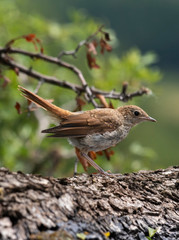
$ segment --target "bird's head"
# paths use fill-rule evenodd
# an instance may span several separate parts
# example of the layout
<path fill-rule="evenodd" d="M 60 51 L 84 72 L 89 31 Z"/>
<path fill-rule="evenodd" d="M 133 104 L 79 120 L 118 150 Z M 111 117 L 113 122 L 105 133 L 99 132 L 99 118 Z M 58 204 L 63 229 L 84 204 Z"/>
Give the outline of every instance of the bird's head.
<path fill-rule="evenodd" d="M 129 105 L 127 106 L 123 106 L 118 108 L 118 110 L 122 115 L 124 119 L 124 124 L 132 127 L 133 126 L 134 126 L 141 122 L 145 121 L 149 121 L 156 122 L 156 120 L 148 115 L 144 110 L 137 106 L 133 105 Z"/>

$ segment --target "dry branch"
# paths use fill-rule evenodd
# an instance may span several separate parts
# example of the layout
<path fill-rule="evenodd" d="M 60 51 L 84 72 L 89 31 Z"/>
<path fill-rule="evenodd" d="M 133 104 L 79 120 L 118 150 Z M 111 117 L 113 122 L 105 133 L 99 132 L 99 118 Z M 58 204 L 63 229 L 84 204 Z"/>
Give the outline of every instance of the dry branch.
<path fill-rule="evenodd" d="M 101 25 L 97 30 L 96 32 L 91 35 L 86 39 L 81 41 L 80 42 L 74 50 L 68 51 L 63 51 L 59 53 L 58 58 L 61 58 L 65 55 L 73 55 L 71 56 L 76 57 L 76 55 L 80 48 L 86 44 L 91 40 L 101 31 L 103 30 L 101 29 L 105 26 Z"/>
<path fill-rule="evenodd" d="M 122 93 L 113 91 L 113 90 L 109 92 L 107 91 L 103 91 L 94 87 L 89 87 L 81 71 L 76 67 L 55 57 L 45 55 L 41 53 L 34 53 L 22 50 L 23 49 L 7 48 L 0 48 L 0 63 L 11 68 L 12 69 L 18 69 L 19 72 L 27 75 L 39 81 L 43 81 L 50 84 L 70 89 L 74 91 L 78 94 L 84 93 L 88 93 L 88 96 L 90 96 L 90 99 L 95 107 L 99 107 L 93 99 L 98 97 L 96 95 L 100 94 L 106 98 L 118 100 L 126 102 L 126 101 L 130 100 L 134 97 L 141 96 L 148 93 L 150 91 L 146 88 L 143 88 L 133 93 L 128 93 L 126 92 L 127 88 L 126 84 L 124 84 L 121 92 Z M 81 82 L 81 85 L 71 83 L 67 81 L 61 80 L 55 77 L 45 75 L 24 66 L 14 61 L 8 57 L 7 58 L 7 54 L 18 54 L 27 56 L 31 58 L 38 59 L 66 68 L 74 72 L 79 78 Z M 125 86 L 125 90 L 124 92 L 124 88 Z"/>
<path fill-rule="evenodd" d="M 109 92 L 94 88 L 89 86 L 81 70 L 74 65 L 71 64 L 60 59 L 65 55 L 70 55 L 76 58 L 76 55 L 82 46 L 86 45 L 87 47 L 91 43 L 96 51 L 94 42 L 92 42 L 99 33 L 105 38 L 100 40 L 106 46 L 101 46 L 101 51 L 107 50 L 107 51 L 111 50 L 110 44 L 109 46 L 106 41 L 110 40 L 109 34 L 103 30 L 103 26 L 100 26 L 97 31 L 79 43 L 75 49 L 70 51 L 62 51 L 58 57 L 54 57 L 43 54 L 43 48 L 40 40 L 36 36 L 35 34 L 23 35 L 13 39 L 8 42 L 5 47 L 0 47 L 0 64 L 7 66 L 14 70 L 18 73 L 23 73 L 39 81 L 42 81 L 54 85 L 70 89 L 74 91 L 79 95 L 83 93 L 87 101 L 92 103 L 94 107 L 102 107 L 98 105 L 95 99 L 98 98 L 97 95 L 101 95 L 107 98 L 119 100 L 125 102 L 132 99 L 133 97 L 140 96 L 149 92 L 149 90 L 145 88 L 140 89 L 140 90 L 133 93 L 126 93 L 127 85 L 124 84 L 121 93 L 113 91 Z M 39 59 L 46 62 L 65 68 L 74 73 L 78 78 L 80 82 L 80 85 L 71 83 L 67 81 L 61 80 L 55 77 L 42 74 L 39 72 L 35 71 L 31 68 L 27 68 L 26 66 L 20 64 L 10 56 L 16 54 L 21 55 L 29 57 L 33 59 Z M 21 38 L 26 39 L 29 43 L 29 41 L 33 43 L 37 48 L 35 41 L 37 41 L 40 46 L 40 53 L 35 53 L 12 47 L 13 43 Z M 95 59 L 91 56 L 91 52 L 88 52 L 90 56 L 94 62 L 91 62 L 91 65 L 95 63 Z"/>

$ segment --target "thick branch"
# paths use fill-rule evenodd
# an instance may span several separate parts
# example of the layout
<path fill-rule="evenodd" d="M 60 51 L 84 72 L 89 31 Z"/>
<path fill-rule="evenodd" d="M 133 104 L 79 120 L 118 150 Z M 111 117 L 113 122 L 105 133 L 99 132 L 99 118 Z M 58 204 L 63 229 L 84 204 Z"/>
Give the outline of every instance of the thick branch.
<path fill-rule="evenodd" d="M 34 58 L 40 59 L 44 61 L 58 65 L 68 69 L 76 74 L 81 82 L 83 88 L 87 95 L 87 96 L 94 106 L 94 107 L 98 107 L 98 106 L 94 99 L 92 95 L 92 93 L 82 73 L 77 67 L 59 59 L 55 57 L 49 56 L 39 53 L 33 53 L 19 49 L 9 48 L 4 48 L 6 49 L 0 48 L 1 59 L 2 58 L 4 58 L 5 61 L 3 61 L 4 63 L 9 62 L 12 66 L 13 64 L 13 62 L 9 60 L 7 61 L 6 57 L 3 57 L 3 54 L 18 54 L 27 56 L 36 59 Z M 26 73 L 27 75 L 27 72 Z"/>
<path fill-rule="evenodd" d="M 19 49 L 11 48 L 0 48 L 0 63 L 7 66 L 11 67 L 13 69 L 18 69 L 18 71 L 36 79 L 41 81 L 42 80 L 47 83 L 58 86 L 70 89 L 76 92 L 77 93 L 85 93 L 86 91 L 86 82 L 80 70 L 74 66 L 67 63 L 57 58 L 41 54 L 42 53 L 33 53 Z M 77 74 L 83 84 L 82 85 L 82 86 L 76 84 L 70 83 L 67 81 L 57 79 L 56 77 L 50 76 L 45 75 L 26 67 L 11 60 L 6 56 L 7 53 L 12 54 L 19 54 L 27 56 L 35 59 L 35 58 L 43 60 L 56 65 L 64 67 L 72 71 L 76 74 Z M 91 95 L 95 98 L 99 94 L 104 96 L 105 98 L 114 99 L 126 102 L 126 101 L 130 100 L 134 97 L 143 95 L 148 93 L 148 89 L 144 88 L 140 90 L 133 93 L 128 93 L 128 94 L 122 90 L 122 92 L 121 93 L 112 91 L 109 92 L 100 90 L 93 87 L 89 88 L 88 86 L 88 89 Z"/>

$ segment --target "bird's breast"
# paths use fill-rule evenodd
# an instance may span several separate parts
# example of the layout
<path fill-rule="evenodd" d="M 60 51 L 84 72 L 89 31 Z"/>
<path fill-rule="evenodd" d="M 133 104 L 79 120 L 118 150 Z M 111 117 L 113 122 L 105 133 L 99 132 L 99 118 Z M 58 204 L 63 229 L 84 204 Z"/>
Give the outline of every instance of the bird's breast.
<path fill-rule="evenodd" d="M 100 133 L 98 133 L 90 134 L 80 138 L 69 138 L 69 142 L 74 146 L 78 148 L 82 151 L 87 152 L 91 151 L 95 151 L 95 152 L 103 150 L 115 145 L 119 142 L 123 140 L 127 135 L 129 131 L 130 130 L 124 129 L 118 129 L 110 132 Z"/>

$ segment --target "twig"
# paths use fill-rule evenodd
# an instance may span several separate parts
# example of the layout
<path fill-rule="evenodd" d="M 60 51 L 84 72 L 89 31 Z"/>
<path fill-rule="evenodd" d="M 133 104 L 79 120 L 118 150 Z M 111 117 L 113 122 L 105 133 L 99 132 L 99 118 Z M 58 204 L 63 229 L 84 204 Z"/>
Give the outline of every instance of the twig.
<path fill-rule="evenodd" d="M 122 89 L 121 94 L 124 94 L 125 95 L 127 90 L 128 84 L 127 82 L 124 82 L 122 86 Z"/>
<path fill-rule="evenodd" d="M 103 107 L 104 105 L 105 108 L 109 108 L 109 104 L 107 103 L 106 99 L 103 95 L 97 94 L 96 95 L 96 96 L 100 101 Z"/>
<path fill-rule="evenodd" d="M 39 80 L 38 84 L 35 90 L 34 91 L 35 94 L 37 94 L 41 86 L 44 82 L 44 79 L 40 79 L 42 80 Z M 29 114 L 32 110 L 31 110 L 33 105 L 35 104 L 32 102 L 28 105 L 28 109 L 29 113 L 28 111 Z"/>
<path fill-rule="evenodd" d="M 82 40 L 77 46 L 74 50 L 68 51 L 61 51 L 58 56 L 58 58 L 60 58 L 64 56 L 65 55 L 71 55 L 76 58 L 76 54 L 82 46 L 86 44 L 92 39 L 101 31 L 104 26 L 105 25 L 101 25 L 97 30 L 96 32 L 89 36 L 86 40 Z"/>
<path fill-rule="evenodd" d="M 78 94 L 84 93 L 85 91 L 84 87 L 81 86 L 77 84 L 69 83 L 68 81 L 60 80 L 57 78 L 52 76 L 48 76 L 28 68 L 11 60 L 6 58 L 2 53 L 1 55 L 2 49 L 0 49 L 0 63 L 4 65 L 8 66 L 13 69 L 18 69 L 19 72 L 27 75 L 39 81 L 42 81 L 42 78 L 45 83 L 47 83 L 72 90 Z M 132 99 L 134 97 L 141 96 L 148 93 L 150 91 L 146 88 L 143 88 L 140 90 L 133 93 L 125 94 L 120 93 L 113 90 L 108 92 L 109 91 L 103 91 L 94 87 L 91 87 L 90 90 L 93 96 L 93 98 L 98 98 L 95 96 L 99 94 L 109 99 L 119 100 L 125 102 Z"/>
<path fill-rule="evenodd" d="M 43 81 L 47 83 L 66 88 L 70 89 L 74 91 L 78 94 L 85 93 L 86 98 L 89 102 L 90 100 L 95 107 L 99 107 L 95 100 L 98 94 L 110 99 L 117 99 L 121 101 L 126 102 L 134 97 L 149 93 L 148 89 L 144 88 L 140 90 L 130 94 L 126 94 L 127 88 L 127 83 L 124 83 L 121 93 L 116 92 L 113 90 L 109 92 L 104 91 L 97 89 L 93 87 L 89 87 L 81 71 L 75 66 L 56 57 L 45 55 L 41 53 L 34 53 L 23 50 L 10 47 L 5 48 L 0 48 L 0 62 L 4 65 L 11 67 L 13 69 L 18 69 L 18 71 L 34 78 L 39 81 Z M 44 75 L 38 72 L 28 68 L 22 65 L 17 63 L 10 58 L 8 54 L 18 54 L 26 56 L 35 59 L 39 59 L 65 68 L 71 71 L 77 75 L 80 81 L 82 86 L 75 84 L 70 83 L 66 81 L 60 80 L 55 77 Z M 78 45 L 75 50 L 61 53 L 61 55 L 73 55 L 77 53 L 81 46 L 85 44 L 97 35 L 101 30 L 103 26 L 100 26 L 96 32 L 90 36 L 85 40 L 81 41 Z"/>
<path fill-rule="evenodd" d="M 38 84 L 35 90 L 34 91 L 35 94 L 37 94 L 40 88 L 44 82 L 44 81 L 43 77 L 38 83 Z"/>
<path fill-rule="evenodd" d="M 4 58 L 5 60 L 5 57 L 3 57 L 3 54 L 19 54 L 27 56 L 35 59 L 40 59 L 44 61 L 58 65 L 68 69 L 76 74 L 81 82 L 83 88 L 87 95 L 87 100 L 91 102 L 94 106 L 94 107 L 98 107 L 98 105 L 94 99 L 92 95 L 92 93 L 81 71 L 75 66 L 59 59 L 55 57 L 48 56 L 40 53 L 33 53 L 19 49 L 11 48 L 0 48 L 0 52 L 1 58 Z M 11 62 L 12 65 L 12 61 L 8 61 Z M 23 68 L 23 66 L 20 67 Z M 27 75 L 27 70 L 26 73 Z"/>

